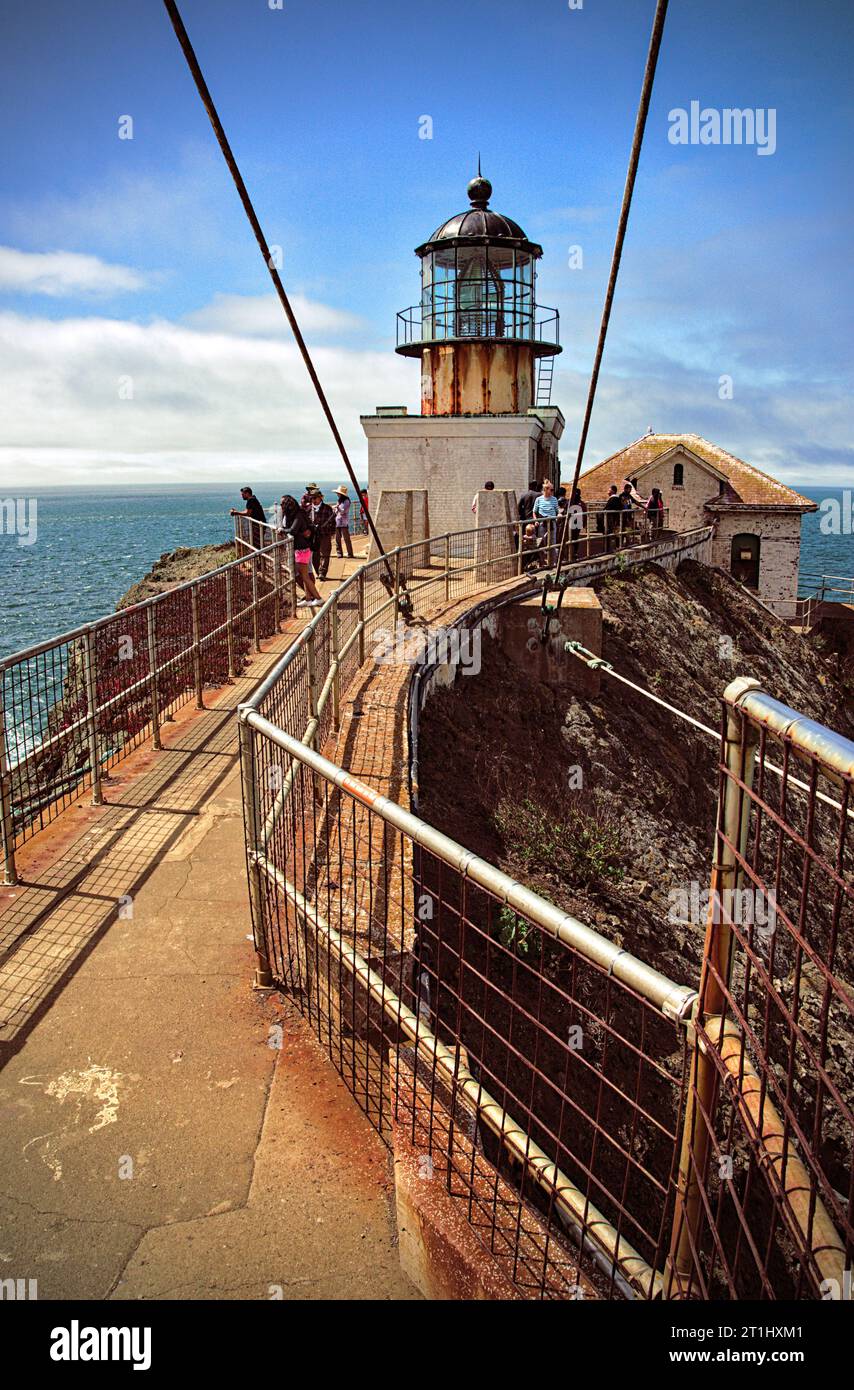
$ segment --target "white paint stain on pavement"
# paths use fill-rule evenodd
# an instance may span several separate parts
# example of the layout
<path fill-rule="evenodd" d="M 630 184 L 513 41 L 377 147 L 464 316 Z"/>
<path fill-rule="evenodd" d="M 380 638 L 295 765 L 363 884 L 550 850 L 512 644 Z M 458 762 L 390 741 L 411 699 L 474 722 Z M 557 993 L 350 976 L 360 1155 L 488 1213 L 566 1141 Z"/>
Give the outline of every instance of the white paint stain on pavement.
<path fill-rule="evenodd" d="M 70 1099 L 73 1103 L 70 1126 L 64 1131 L 55 1131 L 34 1137 L 25 1144 L 23 1152 L 35 1144 L 40 1144 L 40 1155 L 43 1162 L 52 1171 L 54 1182 L 61 1179 L 63 1170 L 57 1151 L 68 1130 L 77 1128 L 89 1121 L 86 1127 L 90 1135 L 117 1121 L 119 1104 L 119 1084 L 123 1074 L 109 1068 L 91 1063 L 84 1069 L 70 1070 L 54 1078 L 32 1076 L 21 1078 L 20 1084 L 40 1087 L 44 1095 L 49 1096 L 63 1105 Z"/>

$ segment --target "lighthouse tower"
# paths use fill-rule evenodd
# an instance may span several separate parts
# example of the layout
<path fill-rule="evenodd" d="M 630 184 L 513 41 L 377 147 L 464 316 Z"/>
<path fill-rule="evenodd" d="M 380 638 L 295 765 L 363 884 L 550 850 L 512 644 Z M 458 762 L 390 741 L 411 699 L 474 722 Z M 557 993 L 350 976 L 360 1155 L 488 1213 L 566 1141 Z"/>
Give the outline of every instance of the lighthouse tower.
<path fill-rule="evenodd" d="M 415 251 L 421 262 L 421 302 L 397 314 L 397 353 L 421 361 L 421 415 L 409 415 L 403 407 L 378 407 L 374 415 L 361 416 L 369 447 L 369 491 L 380 527 L 385 522 L 389 543 L 470 528 L 472 496 L 490 479 L 508 508 L 533 478 L 558 482 L 557 446 L 564 424 L 562 413 L 550 404 L 551 359 L 560 352 L 558 312 L 536 304 L 536 263 L 543 253 L 515 221 L 489 207 L 493 186 L 479 173 L 468 185 L 469 208 L 446 221 Z M 548 362 L 538 381 L 539 362 Z M 504 519 L 493 513 L 481 521 Z"/>

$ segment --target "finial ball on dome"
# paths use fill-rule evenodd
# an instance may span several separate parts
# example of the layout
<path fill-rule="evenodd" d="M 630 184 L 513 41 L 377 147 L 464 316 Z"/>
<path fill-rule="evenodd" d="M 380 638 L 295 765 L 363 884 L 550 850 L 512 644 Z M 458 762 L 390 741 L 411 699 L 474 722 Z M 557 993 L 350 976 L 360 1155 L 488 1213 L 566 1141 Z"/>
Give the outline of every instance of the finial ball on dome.
<path fill-rule="evenodd" d="M 493 191 L 490 181 L 479 174 L 468 183 L 467 192 L 471 203 L 476 207 L 485 207 Z"/>

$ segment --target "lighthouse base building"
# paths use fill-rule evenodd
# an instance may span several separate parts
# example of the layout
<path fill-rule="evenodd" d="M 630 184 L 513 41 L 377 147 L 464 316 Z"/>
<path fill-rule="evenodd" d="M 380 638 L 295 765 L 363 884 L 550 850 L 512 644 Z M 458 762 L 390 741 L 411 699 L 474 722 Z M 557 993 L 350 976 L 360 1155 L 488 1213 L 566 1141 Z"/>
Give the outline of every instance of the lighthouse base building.
<path fill-rule="evenodd" d="M 472 528 L 472 499 L 488 480 L 494 483 L 496 491 L 509 491 L 517 498 L 528 489 L 529 480 L 548 478 L 558 486 L 558 442 L 564 429 L 564 417 L 557 407 L 543 407 L 520 414 L 464 416 L 410 415 L 399 409 L 360 417 L 369 447 L 369 494 L 378 511 L 384 511 L 389 525 L 392 504 L 385 505 L 383 498 L 390 493 L 413 490 L 426 492 L 428 536 Z M 423 535 L 413 534 L 411 540 L 421 539 Z"/>

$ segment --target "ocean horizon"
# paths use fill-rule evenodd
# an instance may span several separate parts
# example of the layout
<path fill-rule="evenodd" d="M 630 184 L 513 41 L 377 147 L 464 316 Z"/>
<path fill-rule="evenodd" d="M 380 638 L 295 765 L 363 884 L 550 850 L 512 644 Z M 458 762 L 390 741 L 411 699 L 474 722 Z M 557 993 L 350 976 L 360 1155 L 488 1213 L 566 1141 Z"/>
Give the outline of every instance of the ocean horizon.
<path fill-rule="evenodd" d="M 229 508 L 240 505 L 239 480 L 234 487 L 216 483 L 159 485 L 131 484 L 91 487 L 79 484 L 33 487 L 26 496 L 37 499 L 37 538 L 32 545 L 19 545 L 17 535 L 0 534 L 0 659 L 112 612 L 131 584 L 142 578 L 161 555 L 182 546 L 192 547 L 229 542 L 234 534 Z M 801 573 L 854 576 L 854 534 L 824 535 L 819 512 L 803 517 Z M 270 515 L 273 504 L 285 492 L 302 493 L 304 482 L 249 480 Z M 833 498 L 842 504 L 847 489 L 791 484 L 817 503 Z M 331 495 L 341 478 L 309 478 Z M 463 517 L 460 529 L 467 527 L 470 518 Z"/>

